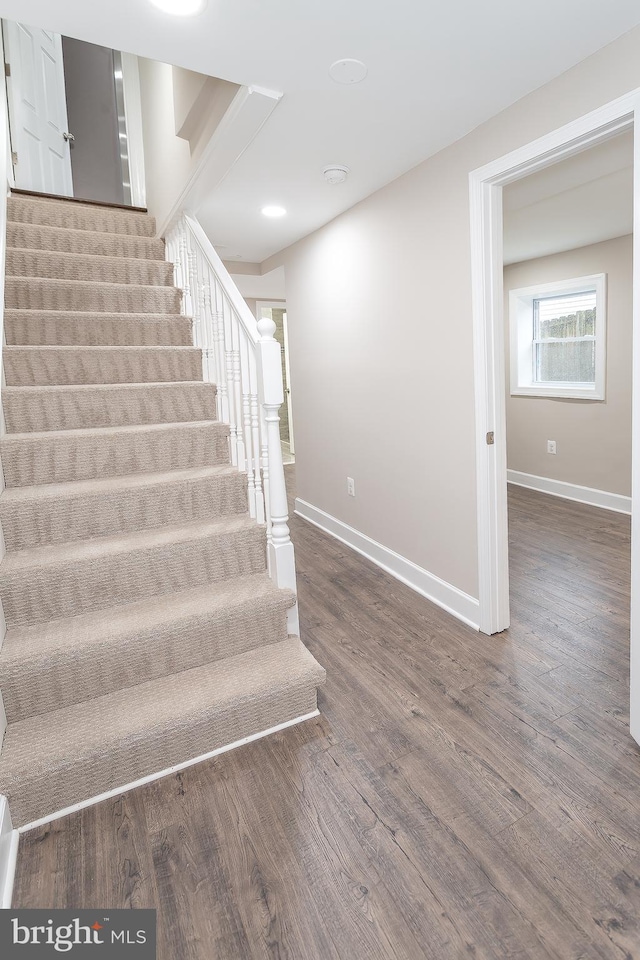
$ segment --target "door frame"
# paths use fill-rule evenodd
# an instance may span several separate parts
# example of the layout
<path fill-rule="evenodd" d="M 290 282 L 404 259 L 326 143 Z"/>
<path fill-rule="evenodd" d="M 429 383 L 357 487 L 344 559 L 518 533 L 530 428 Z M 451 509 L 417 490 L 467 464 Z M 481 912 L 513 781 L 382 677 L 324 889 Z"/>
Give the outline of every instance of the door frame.
<path fill-rule="evenodd" d="M 476 435 L 477 514 L 479 585 L 479 623 L 481 632 L 492 635 L 509 627 L 509 594 L 504 328 L 502 187 L 605 141 L 627 130 L 634 129 L 634 172 L 633 235 L 640 238 L 640 128 L 635 120 L 640 108 L 639 88 L 469 173 Z M 640 244 L 633 243 L 632 531 L 631 536 L 631 735 L 640 742 L 640 301 Z"/>

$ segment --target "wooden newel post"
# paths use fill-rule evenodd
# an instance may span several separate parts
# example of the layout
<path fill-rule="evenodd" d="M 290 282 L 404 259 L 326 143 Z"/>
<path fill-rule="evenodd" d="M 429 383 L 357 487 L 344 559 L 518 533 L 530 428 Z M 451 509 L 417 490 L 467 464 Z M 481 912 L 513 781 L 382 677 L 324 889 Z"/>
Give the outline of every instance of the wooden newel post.
<path fill-rule="evenodd" d="M 274 339 L 275 323 L 266 317 L 258 322 L 259 341 L 257 345 L 259 396 L 264 412 L 268 457 L 268 512 L 269 516 L 268 563 L 271 578 L 281 587 L 297 592 L 296 583 L 294 551 L 288 524 L 288 507 L 281 445 L 279 408 L 284 401 L 281 352 L 280 344 Z M 300 635 L 297 603 L 288 613 L 288 634 Z"/>

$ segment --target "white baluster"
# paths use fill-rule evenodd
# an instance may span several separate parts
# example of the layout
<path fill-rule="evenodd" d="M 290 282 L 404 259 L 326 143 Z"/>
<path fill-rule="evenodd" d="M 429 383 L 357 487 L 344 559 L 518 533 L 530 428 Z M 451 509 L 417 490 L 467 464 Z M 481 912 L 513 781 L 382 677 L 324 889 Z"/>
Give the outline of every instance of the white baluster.
<path fill-rule="evenodd" d="M 232 309 L 231 305 L 223 293 L 223 318 L 224 340 L 225 374 L 226 381 L 229 413 L 228 420 L 230 428 L 230 447 L 232 464 L 243 470 L 243 466 L 238 455 L 238 420 L 235 385 L 232 321 Z"/>
<path fill-rule="evenodd" d="M 199 307 L 198 284 L 198 260 L 193 237 L 185 227 L 187 242 L 187 269 L 188 287 L 185 291 L 185 314 L 193 318 L 194 328 L 197 321 L 197 315 Z"/>
<path fill-rule="evenodd" d="M 191 293 L 189 269 L 189 261 L 188 240 L 186 226 L 182 220 L 182 229 L 180 239 L 179 251 L 180 257 L 180 275 L 179 282 L 176 281 L 176 285 L 183 290 L 182 305 L 182 313 L 186 315 L 191 315 Z"/>
<path fill-rule="evenodd" d="M 249 345 L 248 352 L 249 366 L 250 400 L 252 443 L 252 448 L 254 467 L 256 518 L 258 523 L 265 523 L 266 516 L 264 496 L 262 486 L 261 455 L 260 414 L 255 350 Z"/>
<path fill-rule="evenodd" d="M 203 349 L 204 345 L 204 338 L 205 318 L 203 315 L 201 299 L 201 267 L 198 255 L 195 253 L 189 265 L 190 273 L 191 301 L 194 346 Z"/>
<path fill-rule="evenodd" d="M 204 379 L 208 382 L 215 382 L 214 367 L 215 341 L 213 335 L 212 304 L 211 295 L 211 272 L 208 264 L 203 264 L 204 270 L 204 277 L 202 293 L 202 301 L 205 320 L 205 332 L 203 358 L 204 364 Z"/>
<path fill-rule="evenodd" d="M 253 438 L 251 418 L 250 376 L 249 367 L 249 346 L 246 334 L 240 328 L 238 323 L 240 355 L 240 381 L 242 397 L 243 433 L 247 479 L 247 487 L 250 517 L 257 519 L 255 471 L 253 452 Z"/>
<path fill-rule="evenodd" d="M 230 311 L 231 319 L 232 343 L 233 389 L 235 401 L 235 409 L 237 413 L 237 460 L 238 470 L 246 471 L 246 451 L 243 427 L 243 405 L 241 375 L 240 340 L 239 320 L 232 306 Z"/>
<path fill-rule="evenodd" d="M 288 506 L 281 446 L 279 409 L 284 400 L 282 373 L 281 348 L 273 335 L 277 326 L 271 319 L 263 318 L 258 323 L 260 338 L 258 345 L 258 366 L 261 402 L 264 412 L 268 451 L 271 534 L 268 544 L 270 574 L 279 587 L 296 591 L 295 560 L 288 522 Z M 299 635 L 298 604 L 289 611 L 287 621 L 289 634 Z"/>
<path fill-rule="evenodd" d="M 268 433 L 266 419 L 266 412 L 264 406 L 259 401 L 259 413 L 260 435 L 261 441 L 260 446 L 261 468 L 263 484 L 265 507 L 265 513 L 267 528 L 267 560 L 269 575 L 275 578 L 275 574 L 271 571 L 271 552 L 270 548 L 271 540 L 271 508 L 269 474 Z"/>
<path fill-rule="evenodd" d="M 216 364 L 216 382 L 218 386 L 218 394 L 220 398 L 219 413 L 219 418 L 225 422 L 229 422 L 230 416 L 225 364 L 223 294 L 221 287 L 216 278 L 212 276 L 212 284 L 214 319 L 213 335 Z"/>
<path fill-rule="evenodd" d="M 177 239 L 176 238 L 176 229 L 174 228 L 167 236 L 165 242 L 165 258 L 167 262 L 174 264 L 174 273 L 175 271 L 175 255 Z"/>
<path fill-rule="evenodd" d="M 181 251 L 185 226 L 182 220 L 176 225 L 175 232 L 175 242 L 173 250 L 172 261 L 174 265 L 174 285 L 182 291 L 183 285 Z"/>

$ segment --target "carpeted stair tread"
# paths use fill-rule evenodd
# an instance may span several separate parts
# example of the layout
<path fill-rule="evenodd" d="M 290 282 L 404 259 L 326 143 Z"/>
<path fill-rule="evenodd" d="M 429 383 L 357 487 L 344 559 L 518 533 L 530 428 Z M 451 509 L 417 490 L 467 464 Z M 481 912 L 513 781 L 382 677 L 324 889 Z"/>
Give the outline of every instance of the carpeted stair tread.
<path fill-rule="evenodd" d="M 133 347 L 107 346 L 86 347 L 74 346 L 23 346 L 7 345 L 4 351 L 5 380 L 8 386 L 29 386 L 137 383 L 152 383 L 186 381 L 202 381 L 202 351 L 196 347 L 138 346 Z"/>
<path fill-rule="evenodd" d="M 165 255 L 164 240 L 145 237 L 130 236 L 123 234 L 100 233 L 86 230 L 75 230 L 46 225 L 11 222 L 7 224 L 7 247 L 75 254 L 89 254 L 97 256 L 135 258 L 164 261 Z"/>
<path fill-rule="evenodd" d="M 146 260 L 139 258 L 127 258 L 116 256 L 101 256 L 84 253 L 55 252 L 17 248 L 8 248 L 6 252 L 6 276 L 127 284 L 171 286 L 173 282 L 173 265 L 163 260 Z"/>
<path fill-rule="evenodd" d="M 286 639 L 286 611 L 295 601 L 295 594 L 277 588 L 264 572 L 219 583 L 214 589 L 208 584 L 170 593 L 160 601 L 156 597 L 128 604 L 120 604 L 98 612 L 9 631 L 0 653 L 4 705 L 10 723 L 109 693 L 114 690 L 137 685 L 142 677 L 148 680 L 189 669 Z M 39 679 L 45 673 L 49 680 L 45 686 Z"/>
<path fill-rule="evenodd" d="M 48 225 L 68 229 L 121 234 L 143 237 L 155 238 L 155 219 L 147 214 L 134 211 L 122 210 L 81 203 L 12 196 L 8 199 L 7 219 L 12 222 Z"/>
<path fill-rule="evenodd" d="M 7 550 L 12 551 L 47 545 L 78 541 L 121 533 L 187 523 L 198 520 L 205 522 L 216 518 L 245 512 L 247 507 L 246 477 L 229 465 L 224 465 L 106 478 L 86 481 L 7 488 L 0 495 L 0 517 Z"/>
<path fill-rule="evenodd" d="M 0 595 L 8 628 L 76 616 L 88 612 L 153 596 L 157 597 L 194 585 L 211 584 L 237 576 L 261 572 L 265 567 L 265 530 L 248 517 L 242 515 L 218 518 L 206 523 L 201 521 L 67 543 L 42 546 L 7 553 L 0 567 Z"/>
<path fill-rule="evenodd" d="M 176 288 L 167 286 L 96 282 L 84 280 L 59 280 L 46 278 L 16 277 L 7 276 L 5 282 L 5 306 L 9 309 L 22 309 L 122 313 L 180 314 L 181 292 Z"/>
<path fill-rule="evenodd" d="M 1 395 L 8 433 L 38 432 L 124 425 L 198 421 L 216 418 L 216 385 L 206 382 L 191 380 L 169 382 L 5 387 Z"/>
<path fill-rule="evenodd" d="M 325 672 L 296 637 L 288 639 L 177 674 L 173 674 L 9 726 L 0 763 L 0 790 L 8 796 L 14 826 L 20 826 L 77 802 L 104 792 L 316 710 L 316 687 L 324 681 Z"/>
<path fill-rule="evenodd" d="M 98 428 L 37 433 L 8 434 L 0 439 L 0 453 L 7 487 L 85 480 L 139 473 L 155 473 L 159 471 L 212 465 L 228 461 L 228 445 L 229 427 L 217 421 Z"/>
<path fill-rule="evenodd" d="M 5 311 L 5 332 L 7 345 L 129 346 L 193 346 L 192 319 L 181 315 L 134 313 L 122 313 L 40 310 L 6 310 Z"/>

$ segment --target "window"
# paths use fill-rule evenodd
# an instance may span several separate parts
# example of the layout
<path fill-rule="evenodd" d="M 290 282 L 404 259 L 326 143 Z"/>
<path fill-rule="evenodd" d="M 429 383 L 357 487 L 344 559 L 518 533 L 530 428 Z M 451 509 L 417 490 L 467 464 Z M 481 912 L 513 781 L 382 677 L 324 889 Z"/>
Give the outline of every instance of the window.
<path fill-rule="evenodd" d="M 511 395 L 567 397 L 603 400 L 605 395 L 606 299 L 606 274 L 591 276 L 512 290 L 509 303 L 511 338 Z"/>

